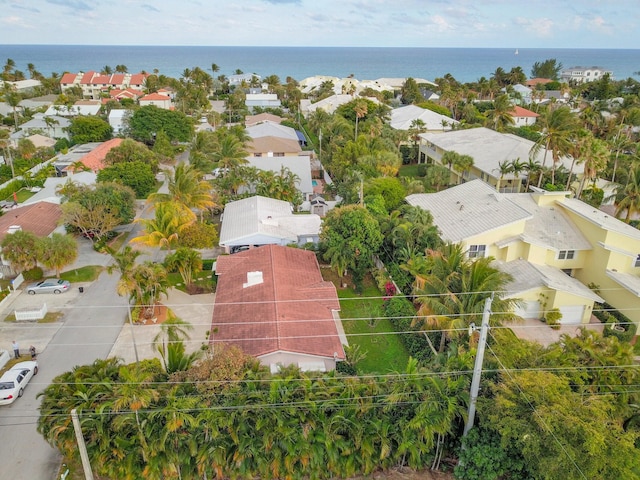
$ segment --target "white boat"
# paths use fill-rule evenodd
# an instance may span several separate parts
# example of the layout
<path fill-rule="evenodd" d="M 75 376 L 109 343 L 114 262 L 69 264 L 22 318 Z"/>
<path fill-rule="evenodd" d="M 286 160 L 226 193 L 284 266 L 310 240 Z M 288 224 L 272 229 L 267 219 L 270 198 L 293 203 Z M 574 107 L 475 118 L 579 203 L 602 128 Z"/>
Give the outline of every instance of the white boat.
<path fill-rule="evenodd" d="M 516 55 L 520 54 L 519 53 L 518 49 L 516 49 L 514 53 Z"/>

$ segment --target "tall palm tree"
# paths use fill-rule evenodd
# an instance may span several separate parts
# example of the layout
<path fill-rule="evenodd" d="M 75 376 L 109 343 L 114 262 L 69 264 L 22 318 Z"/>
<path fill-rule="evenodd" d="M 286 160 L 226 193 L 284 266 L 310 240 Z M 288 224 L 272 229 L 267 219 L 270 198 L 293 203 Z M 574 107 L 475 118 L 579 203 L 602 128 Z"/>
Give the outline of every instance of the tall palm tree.
<path fill-rule="evenodd" d="M 611 155 L 608 147 L 605 141 L 590 136 L 583 149 L 582 154 L 582 159 L 584 166 L 583 178 L 581 180 L 577 196 L 580 197 L 586 183 L 590 181 L 595 181 L 599 172 L 602 172 L 606 166 Z"/>
<path fill-rule="evenodd" d="M 494 100 L 494 108 L 488 111 L 487 112 L 487 117 L 493 129 L 499 132 L 504 132 L 507 128 L 516 124 L 512 115 L 513 107 L 508 95 L 501 95 Z"/>
<path fill-rule="evenodd" d="M 479 322 L 483 311 L 486 298 L 491 292 L 496 292 L 492 309 L 501 313 L 511 311 L 514 301 L 503 299 L 500 294 L 511 277 L 492 267 L 493 258 L 489 257 L 469 260 L 460 244 L 447 244 L 439 250 L 430 250 L 424 262 L 418 265 L 419 270 L 412 272 L 416 275 L 414 293 L 420 306 L 417 316 L 417 321 L 444 330 L 441 337 L 440 352 L 444 350 L 446 339 L 462 335 L 455 329 L 466 328 L 472 322 Z"/>
<path fill-rule="evenodd" d="M 244 145 L 233 135 L 227 133 L 220 141 L 217 148 L 212 155 L 215 161 L 217 161 L 220 168 L 225 168 L 231 170 L 248 163 L 246 159 L 248 153 L 244 149 Z"/>
<path fill-rule="evenodd" d="M 530 157 L 535 158 L 544 148 L 544 155 L 542 165 L 543 169 L 546 164 L 547 153 L 551 150 L 552 156 L 552 184 L 555 184 L 555 171 L 561 157 L 569 154 L 573 147 L 572 138 L 578 127 L 578 123 L 576 118 L 567 105 L 556 109 L 548 110 L 539 118 L 537 123 L 542 129 L 540 138 L 533 146 L 530 152 Z M 538 179 L 538 187 L 541 187 L 542 175 Z"/>
<path fill-rule="evenodd" d="M 622 213 L 626 211 L 625 220 L 628 223 L 632 216 L 640 211 L 640 164 L 634 164 L 629 172 L 628 182 L 625 186 L 619 185 L 615 190 L 617 201 L 618 199 L 615 215 L 618 219 Z"/>
<path fill-rule="evenodd" d="M 469 170 L 473 167 L 474 163 L 474 159 L 469 155 L 464 155 L 460 154 L 462 155 L 458 155 L 454 162 L 453 166 L 456 171 L 460 173 L 459 178 L 460 179 L 458 183 L 461 183 L 464 178 L 468 175 Z"/>
<path fill-rule="evenodd" d="M 172 201 L 180 203 L 188 209 L 195 209 L 201 212 L 207 209 L 215 206 L 210 184 L 200 178 L 200 172 L 195 168 L 184 163 L 180 163 L 176 167 L 172 175 L 169 179 L 168 187 L 169 193 L 153 193 L 148 197 L 148 201 L 152 203 L 156 203 Z"/>
<path fill-rule="evenodd" d="M 178 240 L 180 234 L 190 225 L 195 221 L 196 217 L 192 212 L 183 205 L 175 202 L 160 202 L 155 205 L 155 217 L 152 219 L 141 219 L 135 220 L 143 225 L 144 233 L 132 239 L 131 242 L 136 243 L 142 243 L 152 247 L 165 248 L 171 250 Z"/>
<path fill-rule="evenodd" d="M 165 263 L 166 267 L 169 271 L 173 271 L 177 270 L 180 274 L 186 286 L 192 285 L 194 275 L 198 272 L 202 270 L 202 259 L 200 253 L 193 249 L 184 247 L 180 247 L 172 254 L 165 259 Z"/>
<path fill-rule="evenodd" d="M 513 172 L 512 166 L 512 162 L 511 162 L 507 160 L 503 160 L 505 161 L 500 161 L 498 164 L 498 170 L 500 174 L 497 185 L 496 189 L 499 193 L 500 189 L 501 183 L 505 175 L 506 175 Z"/>

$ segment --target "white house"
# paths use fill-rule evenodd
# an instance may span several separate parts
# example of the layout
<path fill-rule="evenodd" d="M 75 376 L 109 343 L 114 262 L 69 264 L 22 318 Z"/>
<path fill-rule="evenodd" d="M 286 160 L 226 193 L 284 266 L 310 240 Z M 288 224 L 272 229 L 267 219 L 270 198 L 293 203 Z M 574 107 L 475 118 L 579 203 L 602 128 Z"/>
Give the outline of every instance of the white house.
<path fill-rule="evenodd" d="M 587 67 L 575 66 L 561 71 L 560 80 L 569 83 L 582 83 L 600 80 L 603 77 L 608 74 L 613 80 L 613 72 L 604 68 L 595 66 Z"/>
<path fill-rule="evenodd" d="M 391 110 L 391 115 L 390 126 L 397 130 L 409 130 L 415 120 L 420 120 L 424 125 L 425 130 L 429 132 L 451 130 L 452 126 L 459 123 L 457 120 L 435 112 L 431 110 L 422 108 L 415 105 L 409 105 L 397 108 Z"/>
<path fill-rule="evenodd" d="M 254 196 L 226 204 L 222 217 L 219 245 L 228 253 L 232 253 L 253 246 L 272 244 L 278 245 L 318 243 L 321 221 L 319 215 L 309 214 L 297 215 L 293 213 L 291 204 L 285 201 L 259 196 Z"/>
<path fill-rule="evenodd" d="M 139 106 L 148 106 L 152 105 L 162 109 L 170 110 L 172 107 L 172 103 L 171 99 L 168 95 L 164 95 L 156 93 L 152 93 L 144 96 L 139 99 Z"/>
<path fill-rule="evenodd" d="M 121 134 L 126 127 L 126 120 L 131 111 L 122 109 L 115 109 L 110 111 L 108 117 L 108 121 L 113 130 L 113 134 L 117 136 Z"/>
<path fill-rule="evenodd" d="M 256 94 L 246 94 L 245 104 L 248 108 L 252 109 L 253 107 L 272 108 L 281 108 L 281 103 L 276 94 L 262 93 Z"/>

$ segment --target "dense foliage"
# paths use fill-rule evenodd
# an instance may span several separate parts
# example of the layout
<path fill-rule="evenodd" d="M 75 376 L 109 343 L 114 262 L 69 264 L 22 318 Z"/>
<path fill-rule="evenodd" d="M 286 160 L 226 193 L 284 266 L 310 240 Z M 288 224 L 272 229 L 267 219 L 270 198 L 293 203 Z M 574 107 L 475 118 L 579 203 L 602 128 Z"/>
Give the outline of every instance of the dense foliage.
<path fill-rule="evenodd" d="M 152 145 L 155 140 L 155 136 L 162 131 L 168 137 L 170 141 L 187 142 L 191 140 L 193 133 L 193 125 L 191 120 L 181 112 L 162 109 L 155 106 L 145 106 L 136 110 L 129 119 L 127 133 L 136 140 Z"/>
<path fill-rule="evenodd" d="M 233 349 L 221 349 L 221 353 L 209 357 L 190 369 L 168 377 L 157 360 L 125 365 L 114 359 L 79 367 L 57 377 L 43 393 L 38 431 L 67 457 L 77 456 L 74 433 L 68 411 L 75 407 L 80 415 L 90 459 L 98 474 L 114 478 L 241 478 L 328 478 L 370 474 L 378 469 L 398 466 L 425 467 L 430 462 L 438 434 L 450 433 L 462 415 L 461 400 L 468 385 L 468 378 L 421 376 L 411 360 L 406 376 L 363 378 L 308 374 L 290 368 L 272 376 L 254 360 Z"/>
<path fill-rule="evenodd" d="M 93 142 L 102 142 L 110 139 L 113 131 L 109 123 L 99 117 L 93 116 L 79 116 L 71 120 L 71 123 L 68 129 L 71 140 L 74 144 L 81 144 Z"/>
<path fill-rule="evenodd" d="M 105 168 L 98 173 L 97 182 L 116 182 L 132 189 L 138 198 L 146 198 L 150 193 L 156 189 L 156 179 L 149 164 L 137 161 L 134 162 L 118 163 Z"/>

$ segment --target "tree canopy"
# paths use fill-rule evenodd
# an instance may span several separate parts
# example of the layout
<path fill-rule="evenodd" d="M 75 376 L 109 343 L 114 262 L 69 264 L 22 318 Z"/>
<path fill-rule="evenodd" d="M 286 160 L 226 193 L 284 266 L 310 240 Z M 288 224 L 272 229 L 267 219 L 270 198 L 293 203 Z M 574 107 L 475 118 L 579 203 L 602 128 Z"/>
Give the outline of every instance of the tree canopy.
<path fill-rule="evenodd" d="M 139 161 L 125 163 L 119 163 L 105 168 L 98 173 L 97 178 L 97 182 L 117 182 L 132 189 L 138 198 L 146 198 L 156 187 L 156 180 L 150 165 Z"/>
<path fill-rule="evenodd" d="M 156 135 L 162 130 L 171 141 L 186 142 L 190 141 L 193 135 L 193 123 L 183 112 L 161 109 L 155 106 L 145 106 L 136 110 L 131 116 L 128 121 L 128 134 L 135 139 L 150 145 L 154 143 Z"/>
<path fill-rule="evenodd" d="M 81 144 L 93 142 L 102 142 L 108 140 L 112 137 L 113 130 L 109 123 L 99 117 L 93 116 L 78 116 L 71 120 L 71 123 L 68 129 L 71 139 L 74 144 Z"/>

